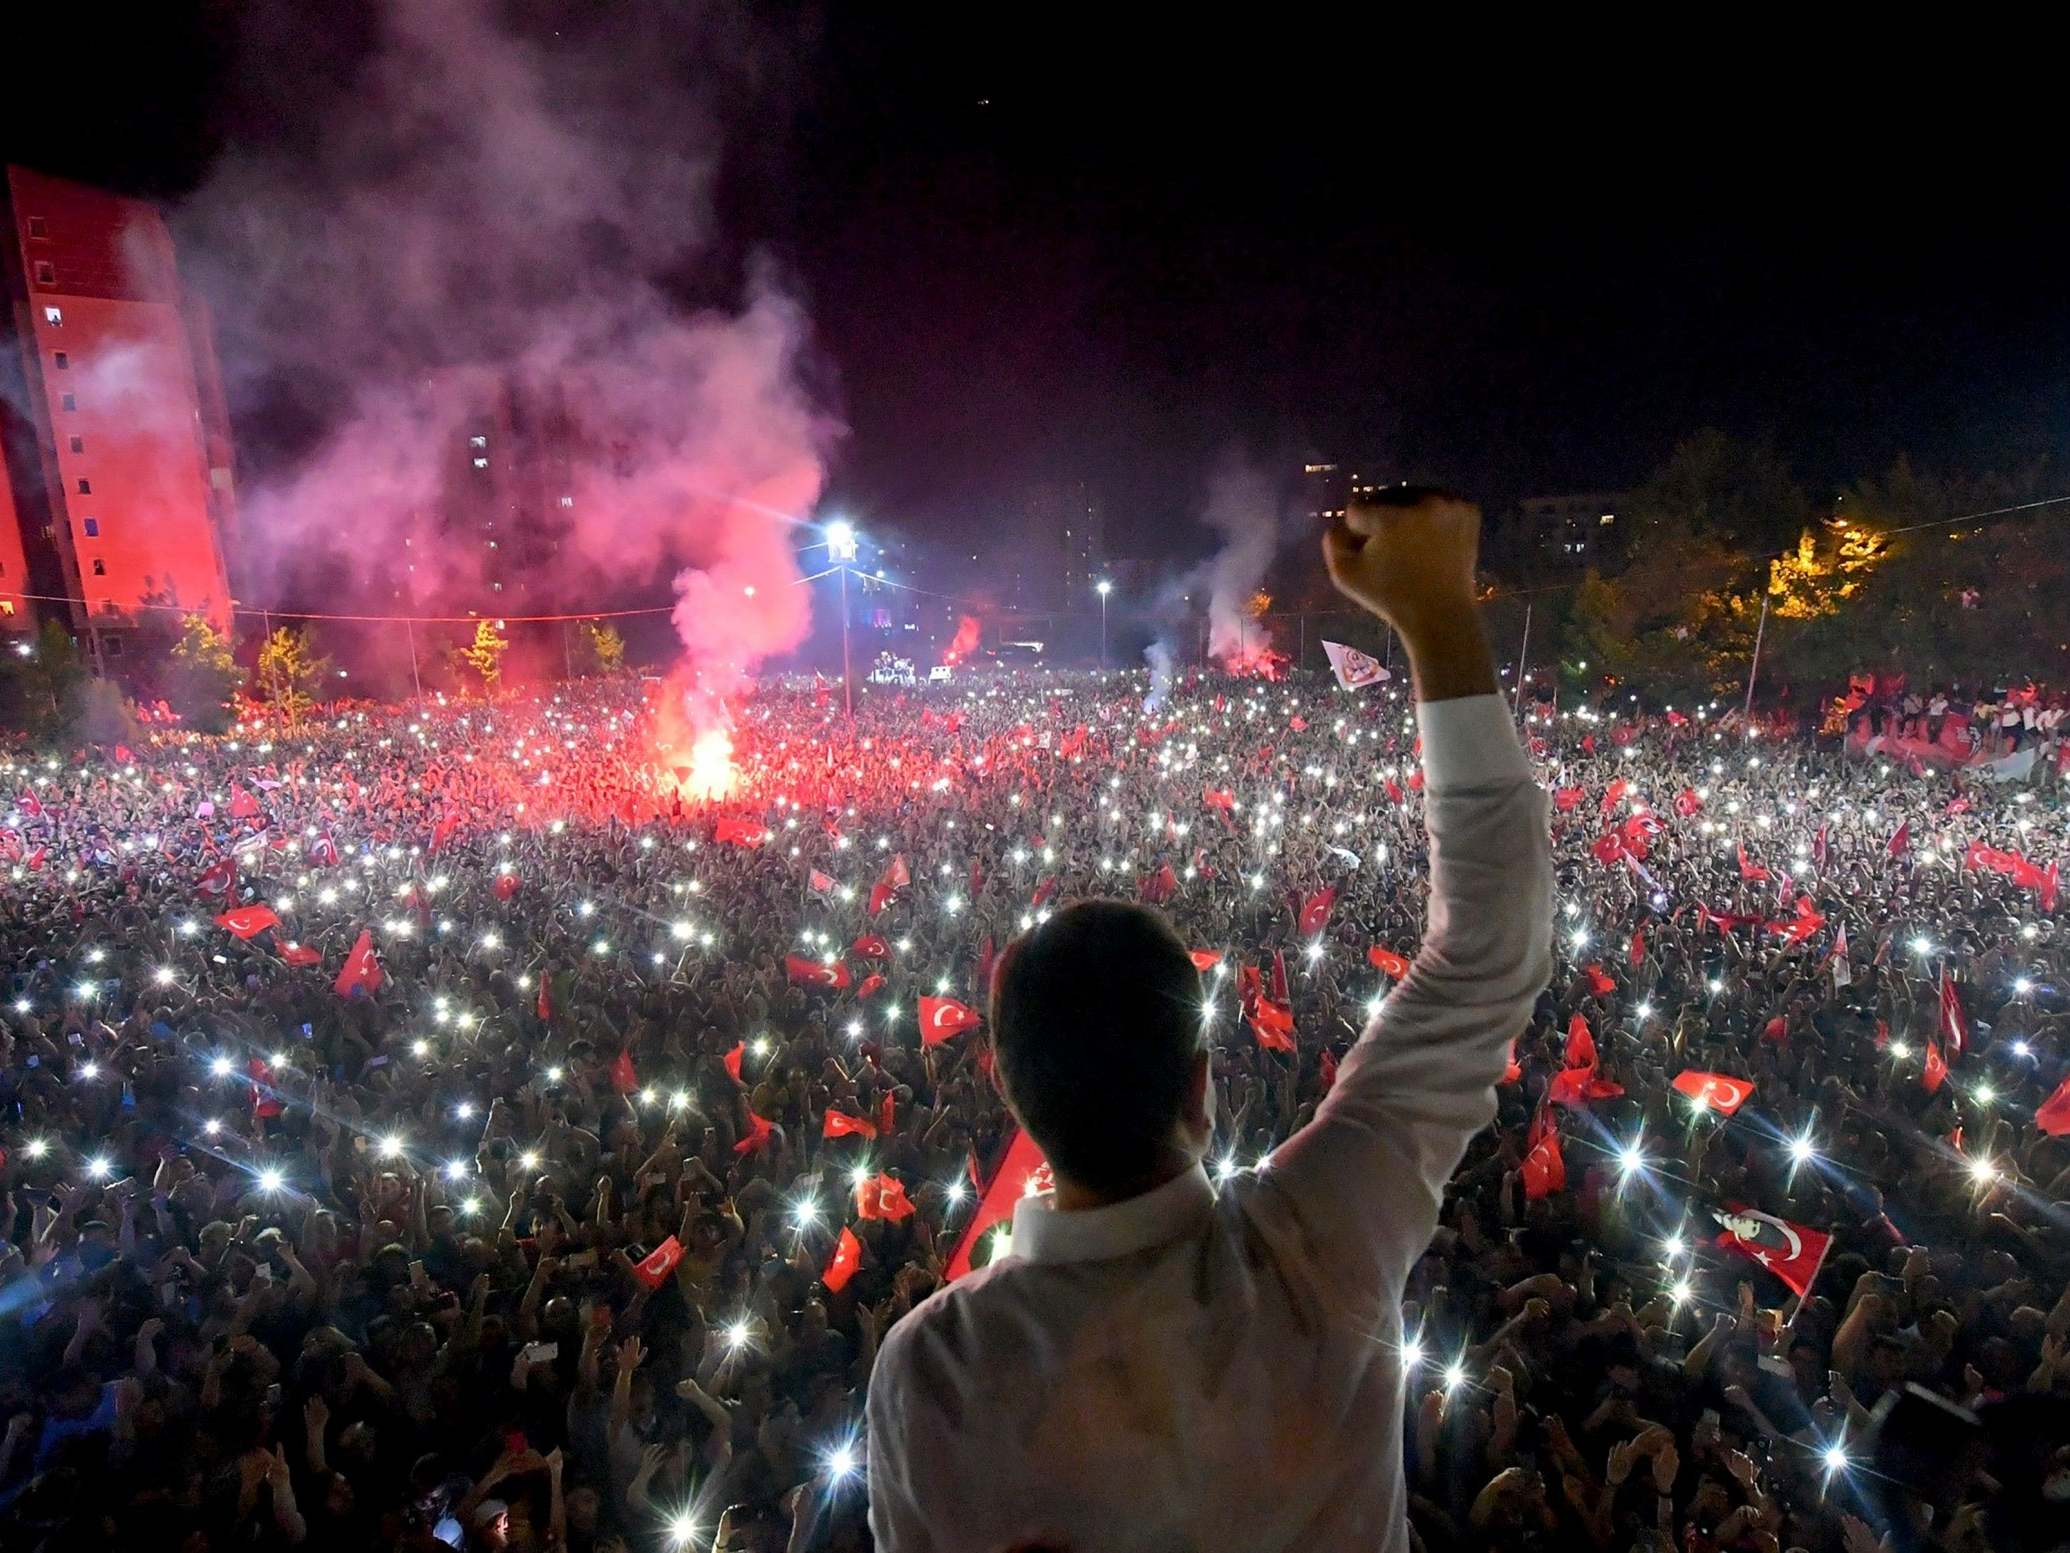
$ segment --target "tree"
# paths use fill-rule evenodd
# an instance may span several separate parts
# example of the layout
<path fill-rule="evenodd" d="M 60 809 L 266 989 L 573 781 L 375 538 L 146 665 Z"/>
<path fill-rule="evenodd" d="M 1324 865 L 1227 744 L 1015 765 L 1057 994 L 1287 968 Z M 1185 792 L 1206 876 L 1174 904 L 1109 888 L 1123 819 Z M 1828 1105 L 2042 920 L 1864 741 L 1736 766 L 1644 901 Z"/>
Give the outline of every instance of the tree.
<path fill-rule="evenodd" d="M 585 646 L 590 660 L 597 672 L 607 676 L 621 671 L 624 662 L 625 644 L 621 633 L 609 622 L 591 621 L 584 625 Z"/>
<path fill-rule="evenodd" d="M 500 681 L 502 656 L 509 646 L 509 640 L 498 632 L 501 623 L 483 619 L 478 622 L 472 643 L 460 650 L 459 656 L 462 662 L 479 677 L 485 693 L 493 693 Z"/>
<path fill-rule="evenodd" d="M 1628 508 L 1632 522 L 1621 527 L 1635 559 L 1650 549 L 1677 545 L 1689 536 L 1705 537 L 1760 554 L 1776 554 L 1804 530 L 1813 515 L 1811 505 L 1781 459 L 1766 446 L 1741 442 L 1716 429 L 1705 429 L 1678 443 L 1666 461 L 1633 496 Z"/>
<path fill-rule="evenodd" d="M 170 649 L 168 665 L 161 679 L 167 701 L 188 726 L 204 732 L 223 732 L 230 724 L 229 704 L 241 678 L 227 634 L 217 631 L 205 615 L 193 613 L 184 617 L 180 634 Z"/>
<path fill-rule="evenodd" d="M 63 727 L 77 687 L 86 676 L 71 637 L 57 621 L 46 621 L 37 636 L 17 639 L 0 656 L 0 675 L 5 675 L 10 721 L 35 736 L 49 737 Z"/>
<path fill-rule="evenodd" d="M 291 720 L 298 718 L 313 705 L 317 686 L 329 671 L 329 660 L 315 652 L 306 629 L 276 628 L 261 645 L 256 664 L 255 685 L 261 698 Z"/>

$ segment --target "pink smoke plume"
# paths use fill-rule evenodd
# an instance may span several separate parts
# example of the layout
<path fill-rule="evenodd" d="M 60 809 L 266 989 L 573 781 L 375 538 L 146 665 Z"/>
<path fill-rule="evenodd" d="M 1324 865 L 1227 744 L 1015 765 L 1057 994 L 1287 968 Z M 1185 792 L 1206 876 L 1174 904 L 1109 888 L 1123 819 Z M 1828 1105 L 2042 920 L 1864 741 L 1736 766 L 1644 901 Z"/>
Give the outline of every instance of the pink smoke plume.
<path fill-rule="evenodd" d="M 953 666 L 960 663 L 978 648 L 981 638 L 981 625 L 977 617 L 963 613 L 959 617 L 956 630 L 952 638 L 944 647 L 940 661 L 944 666 Z"/>
<path fill-rule="evenodd" d="M 189 272 L 214 301 L 226 377 L 243 425 L 289 428 L 244 461 L 245 595 L 274 603 L 387 613 L 555 613 L 643 603 L 673 578 L 681 686 L 696 692 L 700 728 L 767 658 L 798 646 L 810 625 L 790 528 L 815 505 L 839 426 L 810 392 L 809 323 L 768 266 L 750 260 L 731 286 L 690 285 L 716 241 L 710 198 L 723 108 L 757 107 L 779 56 L 736 11 L 599 6 L 546 14 L 480 0 L 374 0 L 371 28 L 282 0 L 262 0 L 244 15 L 246 121 L 268 123 L 265 141 L 232 146 L 176 223 Z"/>

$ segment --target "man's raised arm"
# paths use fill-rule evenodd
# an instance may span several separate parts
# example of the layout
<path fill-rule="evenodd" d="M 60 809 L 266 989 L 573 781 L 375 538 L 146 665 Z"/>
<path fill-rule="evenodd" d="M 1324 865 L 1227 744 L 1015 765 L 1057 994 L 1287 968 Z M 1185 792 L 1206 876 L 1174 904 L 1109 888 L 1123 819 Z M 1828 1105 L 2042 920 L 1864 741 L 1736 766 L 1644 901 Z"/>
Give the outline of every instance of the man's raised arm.
<path fill-rule="evenodd" d="M 1345 1060 L 1313 1123 L 1275 1154 L 1266 1182 L 1287 1195 L 1326 1273 L 1380 1290 L 1397 1289 L 1435 1230 L 1442 1192 L 1470 1140 L 1495 1114 L 1494 1087 L 1550 973 L 1551 872 L 1547 809 L 1500 694 L 1473 592 L 1480 514 L 1470 503 L 1441 493 L 1402 490 L 1353 507 L 1324 537 L 1325 559 L 1337 588 L 1390 623 L 1403 642 L 1413 672 L 1421 733 L 1431 878 L 1425 935 L 1406 979 L 1393 991 Z"/>

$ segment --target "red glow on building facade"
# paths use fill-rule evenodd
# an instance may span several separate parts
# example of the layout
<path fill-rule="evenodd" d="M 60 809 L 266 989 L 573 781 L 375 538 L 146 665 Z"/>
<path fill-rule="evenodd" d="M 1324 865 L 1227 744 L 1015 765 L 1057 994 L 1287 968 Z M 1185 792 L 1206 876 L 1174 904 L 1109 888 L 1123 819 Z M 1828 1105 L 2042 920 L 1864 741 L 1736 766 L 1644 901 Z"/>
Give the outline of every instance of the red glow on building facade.
<path fill-rule="evenodd" d="M 0 267 L 8 295 L 12 351 L 1 369 L 0 397 L 12 402 L 4 432 L 6 490 L 0 508 L 1 611 L 0 626 L 26 626 L 38 617 L 64 619 L 99 663 L 117 656 L 149 608 L 199 611 L 227 630 L 232 606 L 224 553 L 235 526 L 230 437 L 207 316 L 181 289 L 166 223 L 151 204 L 10 167 L 4 212 L 9 240 Z"/>

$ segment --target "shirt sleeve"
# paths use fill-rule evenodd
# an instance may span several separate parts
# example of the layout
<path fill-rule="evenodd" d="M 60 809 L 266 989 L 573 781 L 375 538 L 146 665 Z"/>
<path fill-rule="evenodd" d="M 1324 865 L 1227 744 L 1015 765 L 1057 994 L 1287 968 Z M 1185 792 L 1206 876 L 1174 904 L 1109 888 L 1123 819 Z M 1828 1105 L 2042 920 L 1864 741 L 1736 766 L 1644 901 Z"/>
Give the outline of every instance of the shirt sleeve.
<path fill-rule="evenodd" d="M 1496 1114 L 1494 1087 L 1550 973 L 1551 869 L 1547 806 L 1500 696 L 1481 695 L 1420 706 L 1431 874 L 1425 936 L 1407 976 L 1386 1000 L 1346 1059 L 1313 1121 L 1275 1154 L 1259 1185 L 1291 1215 L 1305 1253 L 1329 1282 L 1393 1298 L 1435 1231 L 1444 1187 L 1472 1137 Z"/>
<path fill-rule="evenodd" d="M 884 1553 L 932 1553 L 935 1544 L 922 1515 L 909 1472 L 907 1435 L 909 1423 L 905 1416 L 906 1360 L 902 1334 L 894 1327 L 873 1364 L 866 1407 L 869 1495 L 868 1518 L 874 1546 Z"/>

